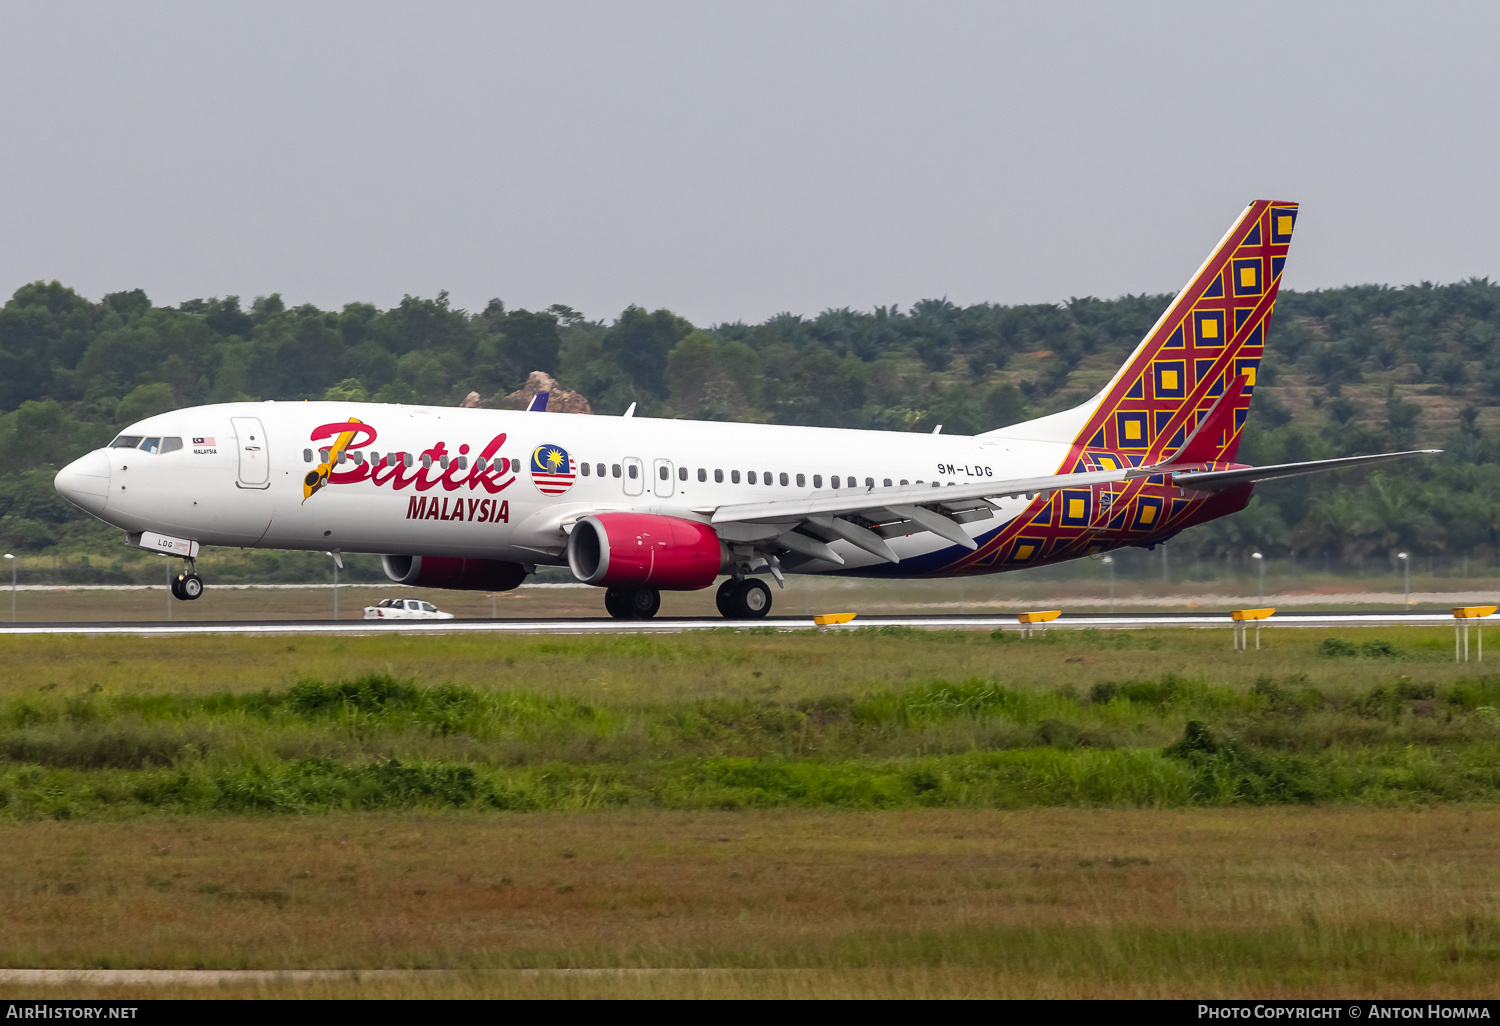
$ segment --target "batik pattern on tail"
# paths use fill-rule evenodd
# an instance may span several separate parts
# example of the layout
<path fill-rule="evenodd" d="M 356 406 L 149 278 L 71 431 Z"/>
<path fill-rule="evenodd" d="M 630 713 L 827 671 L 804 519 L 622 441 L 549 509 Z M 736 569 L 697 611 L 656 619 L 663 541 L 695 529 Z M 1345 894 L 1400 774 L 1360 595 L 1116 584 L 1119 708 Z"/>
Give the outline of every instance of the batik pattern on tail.
<path fill-rule="evenodd" d="M 1247 379 L 1234 408 L 1233 427 L 1220 434 L 1214 468 L 1233 461 L 1252 398 L 1269 318 L 1279 286 L 1298 208 L 1295 203 L 1257 201 L 1251 205 L 1186 289 L 1182 291 L 1103 394 L 1056 472 L 1062 474 L 1158 463 L 1169 457 L 1237 376 Z M 1026 511 L 955 561 L 934 570 L 940 574 L 988 573 L 1054 562 L 1123 545 L 1150 544 L 1194 524 L 1241 509 L 1250 496 L 1249 486 L 1212 495 L 1175 488 L 1164 475 L 1115 484 L 1059 490 L 1033 501 Z"/>

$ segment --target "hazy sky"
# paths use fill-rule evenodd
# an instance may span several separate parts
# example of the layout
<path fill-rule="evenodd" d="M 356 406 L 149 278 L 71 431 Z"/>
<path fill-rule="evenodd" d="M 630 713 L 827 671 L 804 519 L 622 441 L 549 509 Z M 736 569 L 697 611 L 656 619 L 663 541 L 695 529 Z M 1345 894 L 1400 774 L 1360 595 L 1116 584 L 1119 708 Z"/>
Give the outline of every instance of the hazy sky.
<path fill-rule="evenodd" d="M 0 296 L 29 280 L 58 278 L 91 297 L 140 286 L 162 305 L 210 295 L 282 293 L 289 303 L 392 302 L 445 289 L 470 310 L 494 296 L 531 308 L 561 302 L 608 321 L 629 303 L 668 307 L 701 324 L 946 296 L 956 302 L 1030 302 L 1177 289 L 1250 199 L 1292 199 L 1304 204 L 1286 278 L 1290 288 L 1500 276 L 1500 205 L 1496 204 L 1500 5 L 1417 3 L 750 3 L 238 3 L 0 3 Z"/>

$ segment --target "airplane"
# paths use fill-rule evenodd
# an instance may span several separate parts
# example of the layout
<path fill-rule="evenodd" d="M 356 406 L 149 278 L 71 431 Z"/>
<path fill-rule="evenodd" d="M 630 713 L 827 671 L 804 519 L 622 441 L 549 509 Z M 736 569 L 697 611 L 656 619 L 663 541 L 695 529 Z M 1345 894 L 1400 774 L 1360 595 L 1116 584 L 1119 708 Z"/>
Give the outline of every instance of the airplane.
<path fill-rule="evenodd" d="M 541 566 L 567 566 L 578 581 L 603 588 L 605 610 L 616 618 L 649 618 L 658 611 L 662 590 L 716 589 L 717 609 L 727 619 L 763 618 L 773 605 L 767 575 L 783 586 L 786 573 L 902 578 L 988 574 L 1051 564 L 1130 545 L 1154 548 L 1186 528 L 1243 510 L 1258 482 L 1433 453 L 1417 450 L 1260 467 L 1235 462 L 1298 211 L 1296 203 L 1260 200 L 1250 203 L 1107 385 L 1076 408 L 973 436 L 930 434 L 640 418 L 550 414 L 542 395 L 525 411 L 318 401 L 225 403 L 147 417 L 59 471 L 54 486 L 65 499 L 125 533 L 130 544 L 184 559 L 173 594 L 194 601 L 205 589 L 195 563 L 202 545 L 318 550 L 380 554 L 385 575 L 398 584 L 495 592 L 516 588 Z"/>

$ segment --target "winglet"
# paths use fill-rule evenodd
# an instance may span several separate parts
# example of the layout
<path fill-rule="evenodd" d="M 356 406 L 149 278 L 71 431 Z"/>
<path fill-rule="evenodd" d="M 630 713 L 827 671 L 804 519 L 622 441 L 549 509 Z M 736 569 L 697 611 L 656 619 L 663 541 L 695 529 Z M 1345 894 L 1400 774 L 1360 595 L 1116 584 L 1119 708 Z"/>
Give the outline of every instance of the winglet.
<path fill-rule="evenodd" d="M 1242 374 L 1235 378 L 1177 450 L 1159 466 L 1174 466 L 1212 462 L 1220 456 L 1222 449 L 1220 438 L 1227 431 L 1233 436 L 1236 404 L 1248 382 L 1248 376 Z"/>
<path fill-rule="evenodd" d="M 623 415 L 624 418 L 633 418 L 637 406 L 636 402 L 632 402 L 627 410 Z"/>
<path fill-rule="evenodd" d="M 550 393 L 545 391 L 539 391 L 533 397 L 525 412 L 546 412 Z"/>

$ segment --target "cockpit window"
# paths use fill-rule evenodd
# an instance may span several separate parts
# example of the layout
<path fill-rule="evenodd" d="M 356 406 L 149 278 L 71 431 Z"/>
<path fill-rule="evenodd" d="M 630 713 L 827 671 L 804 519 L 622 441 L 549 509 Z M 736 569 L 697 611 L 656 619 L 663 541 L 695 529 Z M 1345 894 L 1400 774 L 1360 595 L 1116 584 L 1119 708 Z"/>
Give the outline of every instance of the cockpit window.
<path fill-rule="evenodd" d="M 123 435 L 117 437 L 110 445 L 111 448 L 135 448 L 140 445 L 143 436 L 129 436 Z"/>
<path fill-rule="evenodd" d="M 183 444 L 181 437 L 164 437 L 162 441 L 160 452 L 165 453 L 175 451 L 181 449 Z"/>
<path fill-rule="evenodd" d="M 148 437 L 142 443 L 140 447 L 143 451 L 155 454 L 160 450 L 161 439 L 158 437 Z"/>

